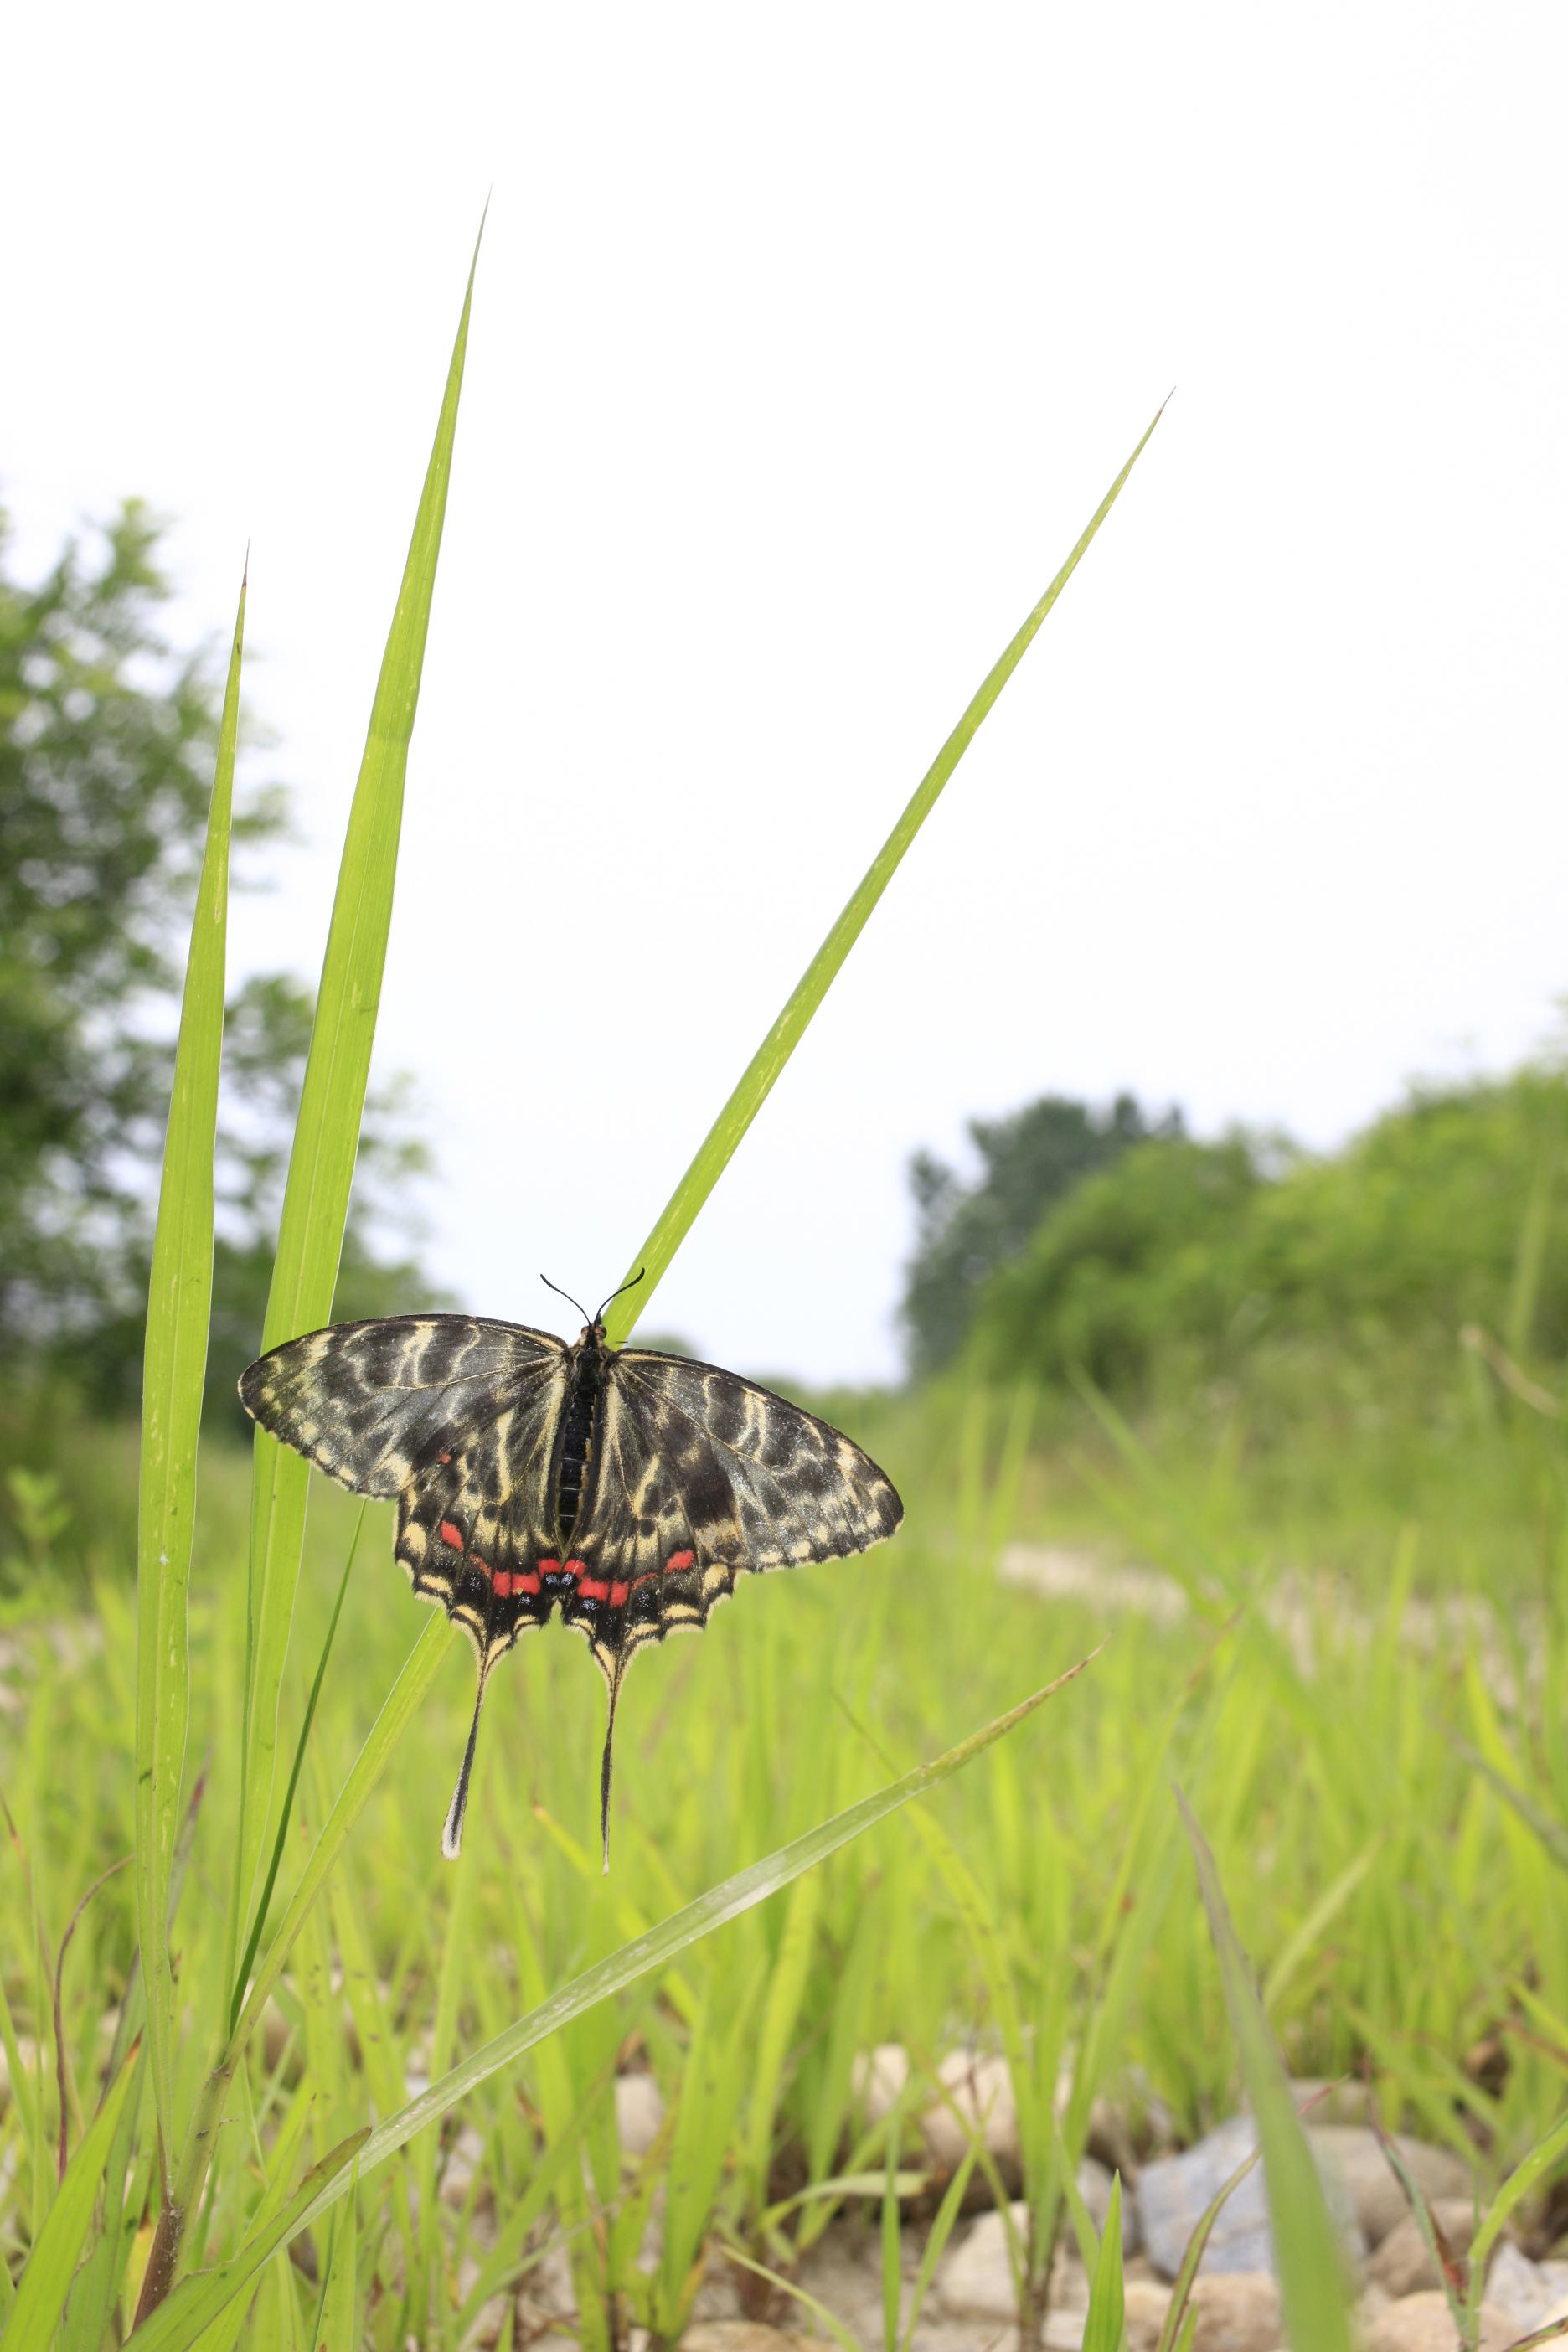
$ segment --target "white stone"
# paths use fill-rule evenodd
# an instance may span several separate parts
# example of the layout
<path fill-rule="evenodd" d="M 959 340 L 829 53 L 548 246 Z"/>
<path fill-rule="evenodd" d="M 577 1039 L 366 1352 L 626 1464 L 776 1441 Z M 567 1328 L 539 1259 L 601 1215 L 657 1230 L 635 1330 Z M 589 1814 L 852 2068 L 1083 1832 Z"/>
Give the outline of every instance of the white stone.
<path fill-rule="evenodd" d="M 1272 2352 L 1282 2332 L 1279 2285 L 1270 2273 L 1238 2273 L 1203 2274 L 1194 2282 L 1193 2304 L 1197 2315 L 1192 2352 Z"/>
<path fill-rule="evenodd" d="M 653 2146 L 665 2119 L 665 2103 L 653 2074 L 641 2073 L 619 2076 L 615 2083 L 615 2096 L 617 2136 L 623 2154 L 633 2157 L 645 2156 Z"/>
<path fill-rule="evenodd" d="M 934 2297 L 942 2309 L 954 2317 L 971 2317 L 1007 2324 L 1016 2322 L 1017 2301 L 1006 2229 L 1002 2213 L 994 2210 L 981 2216 L 956 2247 L 949 2249 L 938 2269 L 933 2284 Z M 1020 2202 L 1009 2210 L 1019 2241 L 1026 2239 L 1028 2221 L 1027 2206 Z"/>
<path fill-rule="evenodd" d="M 1421 2290 L 1443 2285 L 1438 2266 L 1429 2252 L 1416 2216 L 1408 2210 L 1384 2240 L 1365 2267 L 1368 2280 L 1383 2287 L 1395 2300 Z M 1474 2204 L 1468 2200 L 1444 2199 L 1433 2202 L 1431 2211 L 1452 2252 L 1462 2256 L 1468 2251 L 1474 2227 Z"/>
<path fill-rule="evenodd" d="M 1314 2126 L 1308 2117 L 1309 2137 L 1321 2161 L 1327 2158 L 1343 2182 L 1368 2244 L 1376 2248 L 1409 2210 L 1404 2189 L 1370 2126 Z M 1430 2200 L 1468 2199 L 1472 2189 L 1470 2169 L 1454 2151 L 1397 2135 L 1394 2143 L 1420 2190 Z"/>
<path fill-rule="evenodd" d="M 1497 2248 L 1488 2275 L 1485 2298 L 1509 2315 L 1521 2334 L 1568 2315 L 1568 2263 L 1557 2259 L 1536 2263 L 1528 2260 L 1511 2242 L 1505 2240 Z"/>
<path fill-rule="evenodd" d="M 807 2339 L 796 2334 L 751 2320 L 700 2322 L 687 2327 L 680 2338 L 683 2352 L 808 2352 Z"/>
<path fill-rule="evenodd" d="M 1000 2055 L 958 2051 L 942 2059 L 936 2072 L 947 2098 L 932 2102 L 920 2116 L 921 2128 L 934 2162 L 945 2172 L 956 2171 L 977 2133 L 985 2149 L 999 2162 L 1016 2167 L 1019 2160 L 1018 2120 L 1015 2095 L 1005 2059 Z"/>
<path fill-rule="evenodd" d="M 1427 2290 L 1393 2303 L 1373 2322 L 1366 2337 L 1366 2352 L 1455 2352 L 1456 2332 L 1447 2296 L 1439 2290 Z M 1518 2333 L 1510 2320 L 1488 2301 L 1481 2306 L 1479 2352 L 1506 2352 Z"/>

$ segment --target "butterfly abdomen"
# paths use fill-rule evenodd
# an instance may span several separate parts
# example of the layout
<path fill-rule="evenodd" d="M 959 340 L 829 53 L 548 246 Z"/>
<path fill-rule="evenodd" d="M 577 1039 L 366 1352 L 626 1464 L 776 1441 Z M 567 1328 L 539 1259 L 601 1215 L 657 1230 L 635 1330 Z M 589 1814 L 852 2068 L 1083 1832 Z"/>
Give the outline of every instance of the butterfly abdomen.
<path fill-rule="evenodd" d="M 568 1546 L 579 1518 L 599 1433 L 605 1377 L 605 1356 L 596 1332 L 585 1333 L 574 1357 L 567 1396 L 563 1409 L 554 1470 L 552 1507 L 562 1548 Z"/>

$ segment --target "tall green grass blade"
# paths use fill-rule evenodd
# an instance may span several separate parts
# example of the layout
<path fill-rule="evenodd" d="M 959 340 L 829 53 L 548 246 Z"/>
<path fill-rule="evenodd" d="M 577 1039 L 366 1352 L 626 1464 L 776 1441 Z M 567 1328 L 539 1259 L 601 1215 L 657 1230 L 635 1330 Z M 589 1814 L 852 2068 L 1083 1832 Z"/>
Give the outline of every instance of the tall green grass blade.
<path fill-rule="evenodd" d="M 136 2070 L 134 2049 L 109 2088 L 93 2120 L 71 2159 L 24 2269 L 5 2338 L 6 2352 L 45 2352 L 54 2340 L 80 2253 L 91 2224 L 98 2189 Z"/>
<path fill-rule="evenodd" d="M 230 2004 L 228 2030 L 231 2034 L 237 2021 L 245 1987 L 261 1938 L 282 1857 L 303 1761 L 365 1517 L 365 1507 L 362 1504 L 336 1595 L 298 1738 L 268 1865 L 246 1950 L 237 1971 Z"/>
<path fill-rule="evenodd" d="M 405 784 L 450 475 L 478 251 L 475 247 L 433 447 L 379 677 L 342 855 L 282 1208 L 277 1255 L 263 1329 L 264 1349 L 326 1322 L 330 1316 L 348 1208 L 390 926 Z M 304 1460 L 258 1431 L 256 1440 L 242 1784 L 232 1945 L 242 1948 L 273 1800 L 279 1695 L 300 1562 L 310 1471 Z"/>
<path fill-rule="evenodd" d="M 453 1635 L 453 1626 L 444 1616 L 433 1615 L 421 1632 L 396 1678 L 316 1839 L 282 1918 L 252 1979 L 231 2042 L 230 2057 L 237 2056 L 249 2040 L 308 1915 L 403 1736 L 432 1686 Z"/>
<path fill-rule="evenodd" d="M 642 1247 L 627 1267 L 628 1277 L 645 1267 L 645 1280 L 607 1309 L 606 1325 L 611 1343 L 619 1346 L 646 1310 L 673 1255 L 769 1094 L 896 870 L 964 752 L 1100 529 L 1158 423 L 1161 406 L 1062 566 L 976 691 L 741 1077 Z"/>
<path fill-rule="evenodd" d="M 246 597 L 242 580 L 222 712 L 215 779 L 184 992 L 153 1256 L 145 1328 L 138 1522 L 138 1620 L 135 1748 L 136 1906 L 160 2155 L 165 2179 L 174 2160 L 173 2100 L 174 1990 L 168 1943 L 170 1892 L 189 1717 L 188 1592 L 196 1480 L 196 1454 L 207 1354 L 214 1256 L 214 1159 L 225 997 L 227 878 Z"/>
<path fill-rule="evenodd" d="M 1181 1791 L 1176 1798 L 1195 1859 L 1201 1892 L 1219 1963 L 1224 1990 L 1252 2109 L 1258 2123 L 1287 2337 L 1294 2352 L 1352 2352 L 1344 2290 L 1344 2258 L 1335 2236 L 1314 2160 L 1292 2101 L 1288 2080 L 1226 1907 L 1212 1853 Z"/>
<path fill-rule="evenodd" d="M 1120 2174 L 1113 2177 L 1107 2220 L 1100 2239 L 1082 2344 L 1082 2352 L 1124 2352 L 1124 2290 L 1121 2237 L 1121 2195 Z"/>
<path fill-rule="evenodd" d="M 367 2136 L 345 2144 L 334 2158 L 336 2173 L 318 2166 L 309 2201 L 290 2200 L 289 2235 L 310 2225 L 348 2190 L 348 2166 L 357 2152 L 361 2178 L 446 2114 L 484 2082 L 591 2008 L 668 1962 L 721 1925 L 745 1913 L 905 1804 L 941 1785 L 1030 1715 L 1084 1669 L 1080 1663 L 935 1759 L 921 1765 L 793 1842 L 716 1885 L 649 1931 L 591 1968 L 469 2055 Z M 130 2339 L 141 2352 L 183 2352 L 232 2296 L 242 2292 L 279 2241 L 270 2229 L 247 2242 L 223 2269 L 224 2295 L 212 2303 L 214 2272 L 185 2281 Z M 259 1979 L 240 2022 L 265 1994 Z"/>

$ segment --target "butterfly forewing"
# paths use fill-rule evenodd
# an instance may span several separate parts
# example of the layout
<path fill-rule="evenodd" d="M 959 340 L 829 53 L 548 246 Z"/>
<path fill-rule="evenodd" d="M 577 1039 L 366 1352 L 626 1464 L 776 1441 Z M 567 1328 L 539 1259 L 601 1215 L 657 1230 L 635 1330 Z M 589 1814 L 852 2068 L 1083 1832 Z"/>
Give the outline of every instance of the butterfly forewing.
<path fill-rule="evenodd" d="M 238 1383 L 242 1402 L 255 1420 L 353 1491 L 383 1497 L 402 1494 L 422 1469 L 465 1444 L 510 1408 L 552 1417 L 556 1387 L 563 1384 L 567 1349 L 555 1336 L 509 1324 L 454 1314 L 381 1318 L 334 1326 L 284 1343 L 248 1367 Z"/>

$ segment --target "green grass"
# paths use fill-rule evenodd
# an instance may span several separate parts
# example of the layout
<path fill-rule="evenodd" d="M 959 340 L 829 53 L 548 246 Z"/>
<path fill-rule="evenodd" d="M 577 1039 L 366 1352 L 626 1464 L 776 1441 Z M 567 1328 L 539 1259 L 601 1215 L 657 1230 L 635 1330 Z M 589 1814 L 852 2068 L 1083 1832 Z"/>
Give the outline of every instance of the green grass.
<path fill-rule="evenodd" d="M 1460 1734 L 1548 1823 L 1568 1818 L 1567 1641 L 1561 1611 L 1542 1619 L 1529 1696 L 1514 1708 L 1491 1696 L 1476 1652 L 1425 1655 L 1404 1638 L 1409 1584 L 1390 1561 L 1384 1608 L 1367 1632 L 1325 1612 L 1315 1672 L 1302 1672 L 1252 1604 L 1218 1628 L 1194 1614 L 1173 1630 L 1013 1591 L 953 1532 L 996 1498 L 961 1491 L 961 1432 L 943 1454 L 889 1415 L 873 1435 L 909 1495 L 908 1528 L 865 1560 L 750 1585 L 700 1641 L 667 1651 L 626 1685 L 624 1806 L 613 1876 L 599 1877 L 594 1825 L 601 1697 L 575 1643 L 546 1635 L 509 1665 L 459 1865 L 441 1864 L 439 1827 L 470 1698 L 468 1655 L 449 1647 L 342 1850 L 317 1938 L 301 1936 L 275 1985 L 285 2045 L 248 2051 L 204 2252 L 230 2257 L 257 2225 L 258 2194 L 404 2103 L 406 2071 L 435 2074 L 746 1862 L 803 1833 L 1110 1638 L 1087 1675 L 972 1772 L 502 2070 L 468 2095 L 503 2226 L 494 2249 L 474 2239 L 475 2215 L 412 2194 L 438 2177 L 434 2132 L 363 2177 L 355 2201 L 362 2294 L 381 2341 L 458 2341 L 457 2270 L 470 2249 L 491 2281 L 516 2271 L 541 2233 L 569 2231 L 579 2289 L 602 2311 L 634 2294 L 637 2201 L 670 2171 L 674 2149 L 624 2169 L 614 2139 L 613 2071 L 628 2050 L 651 2067 L 668 2099 L 690 2196 L 680 2246 L 731 2244 L 782 2274 L 837 2208 L 799 2191 L 882 2168 L 889 2136 L 861 2129 L 849 2081 L 856 2051 L 896 2039 L 930 2064 L 965 2035 L 1022 2048 L 1037 2076 L 1077 2063 L 1065 2153 L 1075 2154 L 1094 2094 L 1164 2102 L 1189 2133 L 1234 2108 L 1241 2082 L 1225 1987 L 1172 1784 L 1186 1789 L 1244 1948 L 1268 1987 L 1268 2022 L 1298 2074 L 1373 2068 L 1384 2116 L 1474 2156 L 1483 2199 L 1559 2126 L 1568 2042 L 1568 1873 L 1451 1735 Z M 83 1891 L 129 1844 L 133 1700 L 127 1588 L 111 1571 L 97 1588 L 104 1654 L 68 1668 L 37 1630 L 26 1720 L 8 1740 L 6 1783 L 51 1946 Z M 433 1638 L 390 1558 L 390 1513 L 372 1508 L 320 1703 L 292 1843 L 310 1855 L 412 1647 Z M 203 1809 L 229 1819 L 245 1593 L 205 1537 L 232 1524 L 244 1457 L 218 1447 L 205 1459 L 192 1619 L 193 1755 L 213 1759 Z M 62 2011 L 72 2074 L 90 2108 L 106 2009 L 121 1996 L 134 1944 L 134 1904 L 123 1873 L 96 1895 L 69 1950 Z M 284 1690 L 283 1740 L 292 1746 L 360 1507 L 324 1491 L 306 1544 L 297 1672 Z M 197 1841 L 178 1920 L 179 1979 L 192 1998 L 223 1970 L 222 1855 Z M 20 2034 L 39 2023 L 26 1917 L 9 1907 L 1 1973 Z M 47 2066 L 31 2130 L 20 2098 L 0 2118 L 26 2183 L 41 2144 L 47 2210 L 55 2117 Z M 176 2063 L 175 2108 L 187 2115 L 201 2091 L 197 2053 Z M 1500 2035 L 1510 2063 L 1500 2085 L 1467 2059 Z M 310 2303 L 306 2279 L 276 2261 L 268 2293 Z M 658 2291 L 677 2306 L 687 2277 L 674 2259 Z M 875 2200 L 853 2199 L 875 2262 Z M 718 2075 L 728 2101 L 685 2095 Z"/>

